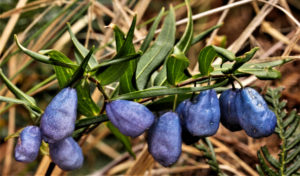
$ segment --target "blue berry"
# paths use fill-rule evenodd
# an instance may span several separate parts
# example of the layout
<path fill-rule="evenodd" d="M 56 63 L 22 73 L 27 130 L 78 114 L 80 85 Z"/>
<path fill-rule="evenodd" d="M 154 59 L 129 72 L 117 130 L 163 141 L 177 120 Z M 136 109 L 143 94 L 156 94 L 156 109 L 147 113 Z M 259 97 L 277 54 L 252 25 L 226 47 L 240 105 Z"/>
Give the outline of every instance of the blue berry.
<path fill-rule="evenodd" d="M 276 115 L 268 108 L 267 104 L 261 95 L 255 90 L 251 88 L 244 88 L 238 93 L 238 97 L 236 100 L 236 104 L 237 114 L 239 118 L 239 122 L 241 126 L 250 137 L 257 138 L 266 137 L 270 135 L 274 132 L 276 126 L 277 120 Z"/>
<path fill-rule="evenodd" d="M 181 136 L 181 129 L 180 120 L 177 114 L 178 113 L 171 112 L 167 112 L 158 119 L 156 121 L 150 129 L 149 132 L 147 142 L 148 140 L 148 149 L 149 153 L 153 156 L 153 158 L 161 164 L 166 167 L 171 165 L 175 163 L 177 161 L 181 154 L 181 143 L 182 145 Z"/>
<path fill-rule="evenodd" d="M 236 110 L 236 104 L 237 92 L 240 90 L 238 89 L 229 89 L 223 92 L 222 93 L 219 99 L 220 104 L 221 116 L 221 122 L 225 127 L 231 131 L 237 131 L 242 130 L 241 125 L 240 127 L 239 121 Z"/>
<path fill-rule="evenodd" d="M 216 93 L 215 90 L 211 89 L 211 90 L 202 91 L 195 99 L 195 100 L 188 108 L 184 114 L 183 123 L 185 127 L 189 132 L 191 134 L 194 136 L 205 137 L 214 135 L 217 131 L 219 127 L 220 117 L 220 112 L 219 101 Z"/>
<path fill-rule="evenodd" d="M 113 124 L 115 126 L 120 130 L 120 132 L 127 136 L 136 137 L 140 135 L 152 125 L 154 121 L 154 116 L 152 112 L 147 108 L 143 105 L 132 101 L 122 100 L 117 100 L 111 102 L 106 105 L 106 112 L 109 119 Z"/>
<path fill-rule="evenodd" d="M 49 143 L 50 155 L 50 156 L 54 163 L 64 170 L 67 171 L 78 169 L 82 166 L 84 159 L 81 148 L 79 146 L 76 142 L 72 137 L 69 137 L 55 143 Z"/>
<path fill-rule="evenodd" d="M 71 135 L 75 128 L 75 123 L 77 115 L 77 94 L 75 89 L 71 88 L 64 88 L 55 96 L 45 110 L 45 111 L 41 119 L 41 121 L 40 126 L 43 137 L 44 140 L 49 143 L 53 143 L 61 140 Z"/>
<path fill-rule="evenodd" d="M 14 156 L 17 161 L 24 162 L 31 162 L 35 160 L 38 155 L 41 142 L 42 139 L 41 134 L 39 127 L 35 126 L 28 126 L 24 128 L 20 134 L 16 147 L 15 146 Z"/>

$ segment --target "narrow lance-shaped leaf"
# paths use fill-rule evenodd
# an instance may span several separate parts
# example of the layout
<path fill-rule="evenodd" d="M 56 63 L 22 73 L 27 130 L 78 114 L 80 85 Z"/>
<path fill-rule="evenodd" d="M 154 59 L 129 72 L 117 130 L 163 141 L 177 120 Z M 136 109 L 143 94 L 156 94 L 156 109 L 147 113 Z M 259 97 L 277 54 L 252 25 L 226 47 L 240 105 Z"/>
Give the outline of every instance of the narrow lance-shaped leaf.
<path fill-rule="evenodd" d="M 123 99 L 135 99 L 144 98 L 161 96 L 166 95 L 183 94 L 191 92 L 202 91 L 210 89 L 215 88 L 216 91 L 221 90 L 225 90 L 229 88 L 220 88 L 220 87 L 225 85 L 228 83 L 228 79 L 225 80 L 221 82 L 210 86 L 198 87 L 185 87 L 179 88 L 159 87 L 155 87 L 138 91 L 132 92 L 125 94 L 120 95 L 113 98 L 112 99 L 112 100 Z"/>
<path fill-rule="evenodd" d="M 129 137 L 124 135 L 110 122 L 109 123 L 108 121 L 107 126 L 110 130 L 117 138 L 118 139 L 120 140 L 125 147 L 125 148 L 129 153 L 129 154 L 135 158 L 136 157 L 132 150 L 132 146 L 130 142 L 130 138 Z"/>
<path fill-rule="evenodd" d="M 106 85 L 111 83 L 119 79 L 124 73 L 128 67 L 129 65 L 129 61 L 128 61 L 118 64 L 114 64 L 103 70 L 100 70 L 95 73 L 96 77 L 96 78 L 100 83 L 102 85 Z M 122 46 L 119 51 L 113 59 L 114 59 L 125 56 L 129 54 L 132 54 L 136 52 L 132 51 L 134 52 L 131 51 L 134 50 L 132 43 L 134 35 L 134 31 L 136 22 L 136 15 L 133 19 L 132 23 L 129 30 L 125 40 Z"/>
<path fill-rule="evenodd" d="M 23 100 L 13 98 L 0 96 L 0 102 L 14 103 L 17 104 L 28 104 L 28 102 Z"/>
<path fill-rule="evenodd" d="M 67 23 L 69 33 L 72 41 L 77 50 L 83 60 L 84 58 L 88 53 L 90 51 L 84 47 L 77 39 L 71 29 L 71 27 L 69 23 Z M 89 61 L 88 66 L 89 64 L 89 68 L 92 68 L 99 64 L 98 63 L 94 56 L 93 55 Z"/>
<path fill-rule="evenodd" d="M 235 54 L 228 50 L 224 48 L 216 46 L 213 46 L 213 47 L 217 53 L 222 59 L 224 61 L 222 61 L 223 63 L 227 61 L 230 61 L 231 62 L 235 60 L 236 58 Z"/>
<path fill-rule="evenodd" d="M 4 74 L 1 68 L 0 69 L 0 77 L 1 79 L 12 93 L 18 98 L 25 101 L 30 107 L 36 110 L 38 110 L 38 112 L 42 112 L 40 108 L 38 107 L 34 98 L 28 95 L 21 90 L 12 83 Z"/>
<path fill-rule="evenodd" d="M 166 84 L 167 84 L 167 70 L 166 66 L 167 67 L 166 63 L 167 59 L 163 65 L 163 68 L 161 70 L 157 75 L 154 80 L 154 85 L 157 86 L 162 86 Z"/>
<path fill-rule="evenodd" d="M 226 74 L 227 73 L 233 73 L 235 71 L 250 60 L 251 60 L 259 48 L 257 47 L 254 48 L 250 50 L 251 51 L 245 53 L 244 56 L 238 57 L 237 57 L 235 62 L 232 67 L 233 68 L 226 69 L 228 70 L 222 71 Z"/>
<path fill-rule="evenodd" d="M 76 64 L 72 63 L 68 63 L 60 62 L 59 60 L 55 60 L 55 58 L 52 58 L 47 56 L 30 50 L 21 45 L 18 40 L 16 36 L 16 35 L 14 36 L 18 47 L 26 54 L 35 60 L 39 61 L 40 62 L 53 65 L 57 65 L 69 68 L 76 68 L 77 66 Z M 43 50 L 39 52 L 46 53 L 50 50 Z"/>
<path fill-rule="evenodd" d="M 90 87 L 87 82 L 84 79 L 79 82 L 81 83 L 76 86 L 76 87 L 78 99 L 78 112 L 86 116 L 96 116 L 100 111 L 99 107 L 97 106 L 91 98 L 90 93 Z M 75 71 L 75 69 L 60 67 L 62 66 L 54 66 L 54 68 L 59 85 L 61 88 L 66 86 L 71 79 L 71 78 Z M 54 50 L 50 50 L 47 54 L 51 57 L 56 57 L 56 59 L 62 61 L 60 62 L 69 63 L 73 63 L 70 59 L 63 54 L 59 52 Z"/>
<path fill-rule="evenodd" d="M 94 51 L 95 47 L 93 46 L 92 48 L 84 59 L 81 63 L 79 67 L 77 68 L 72 76 L 68 82 L 67 82 L 65 87 L 67 87 L 71 86 L 76 82 L 81 79 L 85 72 L 86 68 L 88 65 L 88 63 Z"/>
<path fill-rule="evenodd" d="M 208 46 L 204 48 L 200 51 L 198 58 L 199 66 L 199 70 L 202 76 L 206 76 L 210 74 L 213 70 L 213 67 L 211 65 L 213 61 L 217 55 L 217 54 L 215 50 L 212 46 Z"/>
<path fill-rule="evenodd" d="M 189 65 L 189 61 L 182 52 L 179 54 L 173 54 L 168 58 L 167 63 L 167 79 L 170 84 L 175 85 L 181 81 L 187 79 L 188 79 L 188 77 L 186 73 L 187 72 L 186 69 Z"/>
<path fill-rule="evenodd" d="M 156 30 L 161 19 L 164 13 L 164 8 L 162 8 L 159 13 L 155 19 L 155 20 L 150 28 L 146 37 L 144 40 L 144 41 L 141 46 L 140 50 L 144 52 L 147 50 L 155 34 L 155 30 Z"/>
<path fill-rule="evenodd" d="M 136 75 L 137 87 L 140 90 L 144 89 L 151 74 L 164 60 L 169 53 L 173 46 L 175 39 L 175 16 L 173 7 L 171 5 L 170 12 L 166 17 L 163 24 L 162 30 L 158 37 L 154 43 L 144 54 L 140 59 L 137 65 Z"/>
<path fill-rule="evenodd" d="M 211 32 L 212 32 L 216 29 L 222 26 L 222 24 L 218 24 L 220 25 L 216 25 L 202 32 L 194 37 L 192 41 L 191 45 L 193 45 L 197 43 L 205 38 L 211 34 Z"/>
<path fill-rule="evenodd" d="M 239 74 L 240 73 L 245 73 L 254 75 L 259 79 L 264 80 L 277 79 L 281 77 L 281 73 L 277 70 L 270 68 L 265 69 L 249 68 L 241 68 L 237 70 Z"/>
<path fill-rule="evenodd" d="M 136 67 L 137 61 L 135 60 L 130 60 L 127 68 L 123 75 L 121 77 L 119 83 L 120 81 L 120 89 L 119 89 L 121 94 L 133 91 L 135 91 L 135 84 L 134 79 L 133 79 Z M 118 53 L 123 46 L 126 38 L 125 39 L 124 35 L 120 29 L 114 29 L 116 41 L 117 49 Z M 131 40 L 130 44 L 128 41 L 126 47 L 128 48 L 125 53 L 124 51 L 121 56 L 126 56 L 124 57 L 131 55 L 131 53 L 135 53 L 134 45 L 133 44 Z"/>
<path fill-rule="evenodd" d="M 167 79 L 170 84 L 175 85 L 179 82 L 188 78 L 187 70 L 185 69 L 189 66 L 189 62 L 188 58 L 186 58 L 185 54 L 191 45 L 191 44 L 193 37 L 193 25 L 192 14 L 190 5 L 189 0 L 185 0 L 186 5 L 188 10 L 188 21 L 186 29 L 183 35 L 180 40 L 175 46 L 173 52 L 173 54 L 168 58 L 167 63 Z"/>
<path fill-rule="evenodd" d="M 119 52 L 122 47 L 125 40 L 125 36 L 124 32 L 116 25 L 114 24 L 109 26 L 113 27 L 111 28 L 113 29 L 115 38 L 116 46 L 117 53 Z"/>

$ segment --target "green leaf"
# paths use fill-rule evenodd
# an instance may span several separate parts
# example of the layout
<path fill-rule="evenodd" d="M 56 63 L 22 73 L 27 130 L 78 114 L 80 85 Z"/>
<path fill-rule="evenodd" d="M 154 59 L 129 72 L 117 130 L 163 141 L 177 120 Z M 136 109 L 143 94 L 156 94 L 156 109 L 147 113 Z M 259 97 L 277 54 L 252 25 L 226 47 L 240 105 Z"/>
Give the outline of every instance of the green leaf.
<path fill-rule="evenodd" d="M 89 50 L 84 47 L 78 40 L 72 31 L 69 23 L 67 23 L 69 33 L 72 41 L 76 49 L 80 55 L 82 59 L 89 53 Z M 93 69 L 92 68 L 98 65 L 98 63 L 94 56 L 92 56 L 88 63 L 89 67 L 89 68 Z"/>
<path fill-rule="evenodd" d="M 184 53 L 181 53 L 177 54 L 173 54 L 168 58 L 167 63 L 167 78 L 168 82 L 172 85 L 175 85 L 180 82 L 189 78 L 186 73 L 185 71 L 188 66 L 189 66 L 189 62 L 188 58 L 185 57 Z"/>
<path fill-rule="evenodd" d="M 88 65 L 88 63 L 93 53 L 95 48 L 93 46 L 92 48 L 84 59 L 81 63 L 79 67 L 76 70 L 72 76 L 69 82 L 68 81 L 65 87 L 67 87 L 71 86 L 76 82 L 81 79 L 85 72 L 86 68 Z"/>
<path fill-rule="evenodd" d="M 0 96 L 0 103 L 1 101 L 4 102 L 11 103 L 20 104 L 24 104 L 25 105 L 29 103 L 26 101 L 13 98 Z"/>
<path fill-rule="evenodd" d="M 250 50 L 251 51 L 245 53 L 243 56 L 237 57 L 235 62 L 232 67 L 233 68 L 228 69 L 222 72 L 226 73 L 224 74 L 231 73 L 232 73 L 238 69 L 243 65 L 252 59 L 255 54 L 259 48 L 257 47 L 254 48 Z"/>
<path fill-rule="evenodd" d="M 121 75 L 120 82 L 120 86 L 119 93 L 122 93 L 120 94 L 131 92 L 136 90 L 136 85 L 135 80 L 134 78 L 137 64 L 137 60 L 131 60 L 126 70 L 122 76 Z M 128 43 L 128 48 L 127 53 L 124 53 L 124 55 L 128 55 L 131 53 L 135 53 L 134 45 L 133 44 L 131 39 L 131 43 Z"/>
<path fill-rule="evenodd" d="M 98 124 L 109 120 L 107 116 L 105 115 L 107 114 L 102 114 L 100 115 L 95 117 L 91 117 L 82 119 L 76 121 L 75 126 L 75 130 L 82 128 L 87 127 L 91 125 Z"/>
<path fill-rule="evenodd" d="M 213 46 L 213 47 L 219 56 L 223 59 L 223 63 L 227 61 L 230 61 L 231 62 L 235 60 L 236 58 L 235 54 L 228 50 L 224 48 L 216 46 Z"/>
<path fill-rule="evenodd" d="M 142 44 L 140 48 L 141 51 L 145 52 L 148 48 L 151 42 L 152 41 L 155 34 L 155 30 L 156 30 L 161 19 L 164 13 L 164 8 L 162 8 L 156 18 L 148 32 L 148 33 Z"/>
<path fill-rule="evenodd" d="M 294 147 L 300 143 L 300 135 L 299 135 L 295 137 L 292 141 L 288 142 L 286 150 L 290 150 L 294 148 Z"/>
<path fill-rule="evenodd" d="M 265 176 L 264 172 L 263 171 L 259 165 L 256 165 L 256 168 L 259 174 L 259 176 Z"/>
<path fill-rule="evenodd" d="M 135 79 L 134 79 L 136 67 L 137 65 L 137 60 L 131 60 L 127 69 L 123 75 L 121 76 L 120 81 L 120 93 L 122 94 L 131 92 L 136 91 L 135 84 Z"/>
<path fill-rule="evenodd" d="M 134 152 L 132 151 L 132 147 L 130 142 L 130 138 L 129 137 L 124 135 L 110 122 L 109 123 L 108 121 L 107 126 L 110 130 L 117 138 L 118 139 L 122 142 L 126 149 L 129 153 L 129 154 L 135 158 L 136 157 Z"/>
<path fill-rule="evenodd" d="M 129 61 L 128 61 L 112 65 L 107 68 L 103 70 L 99 70 L 95 73 L 96 75 L 97 80 L 99 81 L 102 86 L 105 85 L 109 84 L 119 79 L 124 73 L 128 67 L 129 65 Z M 119 51 L 113 59 L 119 58 L 122 57 L 135 53 L 134 47 L 132 43 L 134 35 L 134 31 L 136 22 L 136 15 L 133 19 L 132 23 L 129 30 L 125 40 L 122 46 Z"/>
<path fill-rule="evenodd" d="M 236 70 L 240 73 L 245 73 L 254 75 L 259 79 L 264 80 L 277 79 L 281 77 L 281 73 L 277 70 L 271 68 L 267 69 L 263 69 L 249 68 L 243 68 Z"/>
<path fill-rule="evenodd" d="M 124 62 L 129 61 L 135 60 L 141 56 L 142 55 L 141 51 L 136 52 L 138 53 L 132 54 L 128 54 L 127 56 L 119 57 L 121 58 L 116 58 L 108 60 L 106 60 L 102 62 L 95 67 L 91 70 L 89 72 L 101 71 L 101 69 L 105 69 L 105 67 L 110 66 L 116 64 L 120 64 Z"/>
<path fill-rule="evenodd" d="M 26 102 L 27 102 L 28 106 L 33 109 L 40 113 L 43 111 L 38 107 L 34 98 L 28 95 L 21 90 L 12 83 L 4 74 L 1 68 L 0 69 L 0 77 L 9 90 L 18 98 Z"/>
<path fill-rule="evenodd" d="M 202 32 L 193 38 L 192 43 L 191 41 L 191 45 L 193 45 L 197 43 L 205 38 L 209 35 L 216 29 L 222 26 L 222 24 L 218 24 L 220 25 L 216 25 Z"/>
<path fill-rule="evenodd" d="M 167 60 L 165 60 L 165 61 L 160 72 L 159 71 L 154 80 L 154 86 L 165 86 L 167 83 Z"/>
<path fill-rule="evenodd" d="M 158 37 L 154 43 L 144 54 L 140 59 L 137 65 L 136 75 L 137 87 L 140 90 L 144 89 L 152 72 L 161 64 L 168 55 L 173 46 L 175 39 L 175 16 L 173 7 L 171 6 L 170 12 L 166 17 L 163 24 L 162 30 Z"/>
<path fill-rule="evenodd" d="M 114 31 L 115 40 L 116 44 L 116 48 L 117 52 L 119 52 L 121 48 L 122 47 L 125 40 L 125 35 L 117 25 L 112 25 L 112 28 Z"/>
<path fill-rule="evenodd" d="M 40 62 L 53 65 L 57 65 L 69 68 L 76 68 L 77 65 L 72 62 L 73 63 L 64 63 L 47 56 L 43 55 L 44 54 L 50 51 L 51 50 L 45 50 L 39 51 L 43 54 L 37 53 L 26 48 L 20 44 L 15 34 L 15 40 L 19 48 L 26 54 L 35 60 L 36 60 Z"/>
<path fill-rule="evenodd" d="M 176 44 L 174 48 L 173 53 L 167 60 L 167 79 L 170 84 L 175 85 L 179 82 L 188 78 L 188 72 L 186 69 L 189 65 L 189 61 L 185 54 L 189 48 L 190 48 L 193 37 L 193 25 L 192 14 L 189 0 L 185 0 L 186 5 L 188 10 L 188 21 L 187 26 L 183 35 L 178 43 Z"/>
<path fill-rule="evenodd" d="M 76 87 L 78 99 L 78 112 L 86 116 L 97 116 L 100 111 L 99 107 L 98 107 L 92 99 L 90 93 L 90 87 L 86 80 L 81 80 L 79 84 Z M 75 69 L 60 67 L 62 66 L 54 66 L 54 68 L 59 85 L 62 88 L 66 86 L 70 81 L 75 71 Z M 55 58 L 55 59 L 65 63 L 73 63 L 70 59 L 59 52 L 54 50 L 50 50 L 47 54 L 51 57 Z"/>
<path fill-rule="evenodd" d="M 174 50 L 174 54 L 181 54 L 181 53 L 185 54 L 190 47 L 193 39 L 193 25 L 192 12 L 189 0 L 185 0 L 186 6 L 188 10 L 188 21 L 187 26 L 184 33 L 179 42 L 175 45 Z"/>
<path fill-rule="evenodd" d="M 199 70 L 202 76 L 207 76 L 211 74 L 209 73 L 213 71 L 213 67 L 211 65 L 213 61 L 217 55 L 216 51 L 215 50 L 212 46 L 208 46 L 204 48 L 200 51 L 198 58 L 199 66 Z"/>
<path fill-rule="evenodd" d="M 123 99 L 133 99 L 144 98 L 161 96 L 166 95 L 183 94 L 191 92 L 202 91 L 214 88 L 216 88 L 216 90 L 224 90 L 224 88 L 220 88 L 220 86 L 223 86 L 227 84 L 228 83 L 228 79 L 225 80 L 221 82 L 210 86 L 198 87 L 189 87 L 177 88 L 159 87 L 155 87 L 147 89 L 142 90 L 120 95 L 116 97 L 112 98 L 112 100 Z"/>

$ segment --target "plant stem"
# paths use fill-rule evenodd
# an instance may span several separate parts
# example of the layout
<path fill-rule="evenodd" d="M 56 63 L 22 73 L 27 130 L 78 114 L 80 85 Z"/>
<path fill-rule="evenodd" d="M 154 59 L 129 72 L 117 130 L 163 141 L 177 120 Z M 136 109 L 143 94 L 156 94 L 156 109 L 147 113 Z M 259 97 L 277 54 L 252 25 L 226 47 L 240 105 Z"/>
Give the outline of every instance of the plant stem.
<path fill-rule="evenodd" d="M 200 81 L 211 78 L 225 78 L 229 76 L 230 75 L 226 75 L 222 74 L 223 75 L 213 75 L 200 77 L 198 78 L 185 81 L 184 81 L 177 85 L 177 87 L 181 87 L 186 85 Z"/>
<path fill-rule="evenodd" d="M 174 97 L 173 108 L 173 112 L 175 112 L 177 103 L 178 95 L 177 93 Z"/>
<path fill-rule="evenodd" d="M 237 77 L 233 75 L 231 75 L 232 78 L 238 82 L 238 84 L 242 87 L 240 88 L 244 88 L 244 86 L 243 85 Z"/>
<path fill-rule="evenodd" d="M 87 76 L 88 79 L 94 83 L 95 83 L 98 89 L 103 95 L 105 100 L 110 101 L 110 100 L 109 96 L 108 96 L 103 88 L 99 82 L 95 79 L 93 77 Z"/>

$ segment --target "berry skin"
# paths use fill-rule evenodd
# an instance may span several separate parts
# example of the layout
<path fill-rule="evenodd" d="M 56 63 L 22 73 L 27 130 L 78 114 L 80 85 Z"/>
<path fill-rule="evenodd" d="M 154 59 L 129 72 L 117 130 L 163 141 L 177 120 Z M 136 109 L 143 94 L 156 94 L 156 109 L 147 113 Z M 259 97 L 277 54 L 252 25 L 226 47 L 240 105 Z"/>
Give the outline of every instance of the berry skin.
<path fill-rule="evenodd" d="M 150 128 L 154 121 L 154 116 L 152 112 L 147 108 L 143 105 L 132 101 L 122 100 L 116 100 L 111 102 L 106 105 L 106 112 L 109 119 L 113 124 L 115 126 L 120 130 L 120 132 L 127 136 L 136 137 L 140 135 L 149 128 Z"/>
<path fill-rule="evenodd" d="M 41 142 L 42 139 L 41 134 L 39 127 L 35 126 L 28 126 L 24 128 L 20 134 L 17 144 L 15 148 L 14 155 L 15 159 L 20 162 L 31 162 L 35 160 L 38 155 Z"/>
<path fill-rule="evenodd" d="M 84 159 L 81 148 L 79 146 L 76 142 L 72 137 L 69 137 L 55 143 L 49 143 L 50 155 L 50 156 L 54 163 L 64 170 L 67 171 L 78 169 L 82 166 Z"/>
<path fill-rule="evenodd" d="M 187 116 L 185 115 L 188 111 L 189 106 L 193 103 L 188 99 L 186 99 L 179 104 L 176 109 L 176 112 L 180 118 L 181 128 L 182 126 L 182 132 L 181 137 L 182 135 L 182 141 L 186 144 L 188 145 L 196 143 L 198 140 L 199 142 L 200 137 L 196 136 L 194 136 L 188 131 L 183 123 L 184 116 Z"/>
<path fill-rule="evenodd" d="M 239 118 L 239 122 L 241 126 L 250 137 L 257 138 L 266 137 L 270 135 L 274 132 L 276 126 L 277 120 L 276 115 L 268 108 L 267 104 L 261 95 L 255 90 L 251 88 L 244 88 L 238 93 L 238 97 L 236 101 L 237 114 Z"/>
<path fill-rule="evenodd" d="M 185 127 L 189 132 L 191 134 L 194 136 L 205 137 L 214 135 L 217 131 L 219 127 L 220 117 L 220 112 L 219 101 L 216 92 L 212 89 L 210 90 L 203 91 L 195 98 L 195 102 L 192 102 L 187 111 L 184 115 L 183 123 Z"/>
<path fill-rule="evenodd" d="M 180 120 L 177 114 L 178 113 L 171 112 L 167 112 L 158 119 L 156 121 L 149 130 L 147 142 L 148 142 L 148 150 L 155 160 L 159 162 L 163 166 L 167 167 L 173 164 L 177 161 L 181 154 L 181 143 L 182 145 L 181 136 L 181 129 Z"/>
<path fill-rule="evenodd" d="M 41 121 L 40 126 L 43 137 L 44 140 L 49 143 L 54 143 L 63 139 L 71 135 L 75 128 L 75 122 L 77 115 L 77 94 L 75 89 L 71 88 L 64 88 L 55 96 L 45 110 L 45 111 L 41 119 Z"/>
<path fill-rule="evenodd" d="M 228 129 L 233 132 L 236 131 L 242 130 L 241 125 L 240 127 L 239 121 L 236 110 L 236 104 L 237 92 L 241 90 L 237 89 L 234 89 L 236 90 L 230 89 L 229 89 L 221 93 L 219 100 L 220 104 L 221 116 L 221 123 Z"/>

